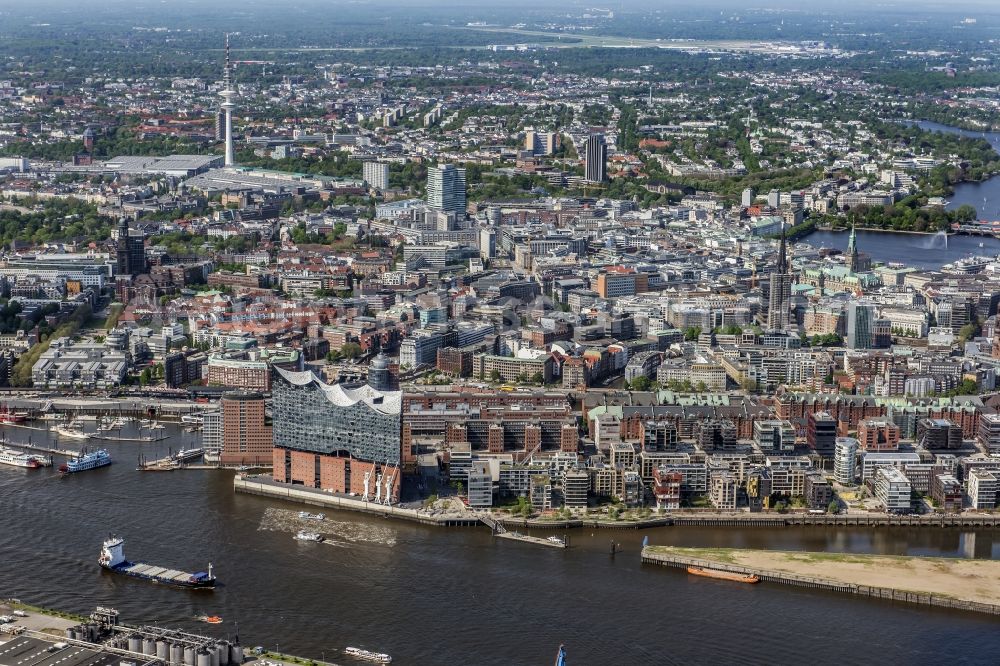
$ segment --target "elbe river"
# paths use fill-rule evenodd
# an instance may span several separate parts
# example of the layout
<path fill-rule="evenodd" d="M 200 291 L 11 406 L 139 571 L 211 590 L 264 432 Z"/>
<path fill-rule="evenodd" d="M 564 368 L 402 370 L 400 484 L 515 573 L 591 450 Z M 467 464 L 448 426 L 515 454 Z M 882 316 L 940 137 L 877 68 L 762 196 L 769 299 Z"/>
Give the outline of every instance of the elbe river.
<path fill-rule="evenodd" d="M 559 643 L 566 643 L 569 664 L 622 664 L 843 663 L 873 659 L 883 664 L 948 663 L 997 663 L 1000 646 L 1000 621 L 992 617 L 869 600 L 832 593 L 767 584 L 752 586 L 692 577 L 679 570 L 640 565 L 639 552 L 644 535 L 655 544 L 911 554 L 990 558 L 1000 553 L 1000 533 L 924 530 L 665 528 L 646 531 L 570 530 L 571 547 L 565 551 L 494 539 L 486 528 L 438 528 L 326 511 L 327 543 L 297 542 L 292 537 L 302 525 L 296 512 L 317 509 L 232 492 L 232 472 L 201 471 L 137 472 L 138 453 L 154 458 L 196 441 L 168 426 L 172 439 L 156 443 L 112 443 L 113 466 L 61 478 L 51 469 L 34 471 L 0 466 L 0 595 L 83 613 L 100 604 L 117 607 L 127 623 L 155 623 L 221 636 L 233 636 L 238 622 L 241 643 L 343 664 L 352 663 L 341 651 L 348 645 L 389 652 L 398 664 L 552 664 Z M 101 571 L 96 562 L 102 539 L 110 532 L 127 538 L 126 555 L 135 560 L 187 570 L 201 570 L 211 561 L 222 585 L 213 592 L 171 589 Z M 45 433 L 3 427 L 9 440 L 39 442 Z M 194 619 L 208 613 L 224 617 L 222 626 L 203 625 Z M 608 548 L 613 538 L 623 550 L 612 558 Z"/>

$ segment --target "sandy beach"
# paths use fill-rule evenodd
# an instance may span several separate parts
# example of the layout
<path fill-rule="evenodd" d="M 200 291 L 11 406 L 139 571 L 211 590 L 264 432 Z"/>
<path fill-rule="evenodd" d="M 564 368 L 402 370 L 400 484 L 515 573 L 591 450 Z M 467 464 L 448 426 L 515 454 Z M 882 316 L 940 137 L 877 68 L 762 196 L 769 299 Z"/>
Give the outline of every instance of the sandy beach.
<path fill-rule="evenodd" d="M 762 571 L 775 571 L 857 585 L 880 587 L 990 604 L 1000 604 L 1000 562 L 991 560 L 809 552 L 659 547 L 650 547 L 655 552 L 714 561 Z"/>

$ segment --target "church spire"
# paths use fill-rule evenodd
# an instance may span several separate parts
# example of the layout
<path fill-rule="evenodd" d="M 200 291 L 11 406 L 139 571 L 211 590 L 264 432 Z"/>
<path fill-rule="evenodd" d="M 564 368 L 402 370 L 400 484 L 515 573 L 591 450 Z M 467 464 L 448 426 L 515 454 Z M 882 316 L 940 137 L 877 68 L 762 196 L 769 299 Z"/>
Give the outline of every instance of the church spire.
<path fill-rule="evenodd" d="M 856 237 L 856 230 L 854 225 L 852 224 L 849 238 L 848 251 L 849 268 L 852 272 L 856 272 L 858 267 L 858 255 Z"/>

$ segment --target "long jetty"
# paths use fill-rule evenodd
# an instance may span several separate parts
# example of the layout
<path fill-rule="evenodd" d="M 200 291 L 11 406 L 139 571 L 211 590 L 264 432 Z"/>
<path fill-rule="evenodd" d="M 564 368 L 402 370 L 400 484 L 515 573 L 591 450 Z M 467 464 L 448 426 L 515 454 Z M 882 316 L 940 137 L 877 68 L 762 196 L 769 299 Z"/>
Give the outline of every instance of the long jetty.
<path fill-rule="evenodd" d="M 1000 605 L 959 598 L 953 594 L 935 594 L 930 591 L 910 590 L 860 584 L 845 579 L 852 576 L 850 571 L 838 576 L 812 576 L 793 573 L 776 568 L 749 566 L 739 563 L 738 554 L 744 552 L 737 549 L 691 549 L 654 546 L 643 546 L 641 560 L 643 564 L 655 565 L 685 569 L 693 567 L 744 575 L 755 575 L 760 581 L 846 593 L 884 600 L 948 608 L 994 615 L 1000 615 Z M 892 558 L 888 556 L 866 555 L 845 555 L 850 561 L 869 560 L 869 566 L 892 566 L 891 560 L 899 560 L 931 562 L 936 567 L 971 561 L 948 558 L 926 558 L 914 557 Z M 776 552 L 767 554 L 776 562 L 772 566 L 777 567 L 778 557 L 788 555 L 795 557 L 823 556 L 837 558 L 838 554 L 822 553 L 797 553 Z M 815 568 L 820 571 L 832 565 L 823 563 L 822 558 Z M 950 574 L 956 580 L 968 575 L 958 572 Z M 698 557 L 690 553 L 704 551 L 705 557 Z M 921 584 L 921 580 L 910 580 L 918 588 Z M 1000 563 L 990 561 L 984 563 L 1000 567 Z"/>
<path fill-rule="evenodd" d="M 485 514 L 478 514 L 479 519 L 482 523 L 491 528 L 494 536 L 501 538 L 548 547 L 563 548 L 567 547 L 566 540 L 562 539 L 557 540 L 548 538 L 542 538 L 524 534 L 514 531 L 510 531 L 499 521 Z"/>
<path fill-rule="evenodd" d="M 69 450 L 40 446 L 29 443 L 17 442 L 6 442 L 5 446 L 15 449 L 21 449 L 29 451 L 41 452 L 66 457 L 75 457 L 79 454 L 79 450 Z"/>

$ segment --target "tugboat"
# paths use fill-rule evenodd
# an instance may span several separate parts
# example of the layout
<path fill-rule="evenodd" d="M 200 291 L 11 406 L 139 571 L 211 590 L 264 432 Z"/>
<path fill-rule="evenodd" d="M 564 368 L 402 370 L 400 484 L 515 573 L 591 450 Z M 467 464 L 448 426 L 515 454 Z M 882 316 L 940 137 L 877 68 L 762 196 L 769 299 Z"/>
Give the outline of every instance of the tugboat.
<path fill-rule="evenodd" d="M 358 658 L 378 663 L 386 664 L 391 663 L 392 659 L 390 655 L 383 653 L 378 653 L 355 647 L 348 647 L 343 651 L 349 655 Z"/>
<path fill-rule="evenodd" d="M 124 538 L 112 536 L 104 541 L 98 562 L 100 566 L 108 571 L 167 585 L 177 587 L 205 589 L 211 589 L 215 587 L 216 579 L 212 572 L 212 566 L 209 562 L 208 572 L 200 572 L 190 573 L 137 562 L 131 562 L 125 559 L 123 553 Z"/>

